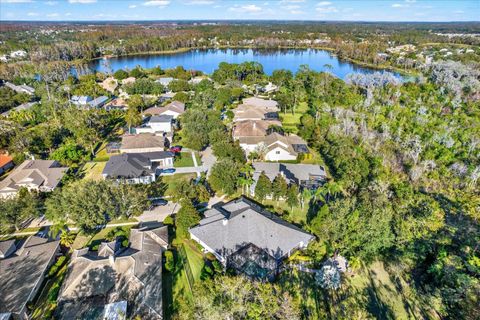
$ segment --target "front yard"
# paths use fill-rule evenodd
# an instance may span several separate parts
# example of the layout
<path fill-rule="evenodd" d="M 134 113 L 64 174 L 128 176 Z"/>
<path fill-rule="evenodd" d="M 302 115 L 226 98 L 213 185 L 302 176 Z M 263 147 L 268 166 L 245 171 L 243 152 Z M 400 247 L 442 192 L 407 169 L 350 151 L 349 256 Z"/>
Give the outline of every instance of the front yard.
<path fill-rule="evenodd" d="M 194 162 L 192 157 L 191 152 L 179 152 L 175 157 L 174 162 L 174 166 L 175 168 L 184 167 L 194 167 Z M 198 155 L 197 158 L 197 165 L 199 165 L 198 159 Z"/>

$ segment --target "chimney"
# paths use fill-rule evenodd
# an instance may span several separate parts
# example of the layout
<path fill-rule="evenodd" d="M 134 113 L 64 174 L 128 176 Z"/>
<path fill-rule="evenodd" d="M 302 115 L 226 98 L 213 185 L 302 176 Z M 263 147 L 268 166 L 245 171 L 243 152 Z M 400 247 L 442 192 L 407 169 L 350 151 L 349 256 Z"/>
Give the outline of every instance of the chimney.
<path fill-rule="evenodd" d="M 223 218 L 222 222 L 224 227 L 225 226 L 228 224 L 228 219 L 227 218 Z"/>
<path fill-rule="evenodd" d="M 114 255 L 109 255 L 109 261 L 112 266 L 115 264 L 115 259 Z"/>

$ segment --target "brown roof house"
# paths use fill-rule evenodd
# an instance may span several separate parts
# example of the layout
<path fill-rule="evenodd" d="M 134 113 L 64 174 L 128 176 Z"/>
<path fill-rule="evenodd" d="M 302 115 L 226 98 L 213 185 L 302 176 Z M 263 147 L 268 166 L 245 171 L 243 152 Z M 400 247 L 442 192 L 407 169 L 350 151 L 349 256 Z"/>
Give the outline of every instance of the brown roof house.
<path fill-rule="evenodd" d="M 17 249 L 13 240 L 0 242 L 0 249 L 3 253 L 0 256 L 0 314 L 6 314 L 11 313 L 15 319 L 28 319 L 26 305 L 33 300 L 43 283 L 44 277 L 48 269 L 54 261 L 56 256 L 59 251 L 59 241 L 48 241 L 48 239 L 35 236 L 31 236 Z"/>
<path fill-rule="evenodd" d="M 61 167 L 57 161 L 51 160 L 26 160 L 9 174 L 5 179 L 0 182 L 0 197 L 6 198 L 8 197 L 15 196 L 20 188 L 24 187 L 30 190 L 34 190 L 44 192 L 49 192 L 56 188 L 68 169 L 67 167 Z"/>
<path fill-rule="evenodd" d="M 191 238 L 200 244 L 207 251 L 213 254 L 224 266 L 232 268 L 243 274 L 254 278 L 273 279 L 279 270 L 283 260 L 299 249 L 306 248 L 314 237 L 303 230 L 283 220 L 254 202 L 244 197 L 225 203 L 220 203 L 204 213 L 205 218 L 200 221 L 198 225 L 189 230 Z"/>
<path fill-rule="evenodd" d="M 232 133 L 234 139 L 237 140 L 241 137 L 265 137 L 268 133 L 268 129 L 272 126 L 277 126 L 281 127 L 282 125 L 280 121 L 276 120 L 246 120 L 240 121 L 235 123 Z"/>
<path fill-rule="evenodd" d="M 0 154 L 0 174 L 2 174 L 14 166 L 13 159 L 12 157 L 6 154 Z"/>
<path fill-rule="evenodd" d="M 267 100 L 254 97 L 243 99 L 243 104 L 240 104 L 237 108 L 233 110 L 234 116 L 233 122 L 236 122 L 248 120 L 273 120 L 278 119 L 278 112 L 279 110 L 277 101 L 271 100 Z"/>
<path fill-rule="evenodd" d="M 284 135 L 274 132 L 264 137 L 240 137 L 238 140 L 248 157 L 251 152 L 256 152 L 266 161 L 287 161 L 296 160 L 298 155 L 302 153 L 310 153 L 306 142 L 298 136 L 293 134 L 289 135 Z"/>
<path fill-rule="evenodd" d="M 143 319 L 162 319 L 163 311 L 162 286 L 162 252 L 168 248 L 168 228 L 165 226 L 152 229 L 146 228 L 132 229 L 129 238 L 129 247 L 122 249 L 117 241 L 102 243 L 97 251 L 91 251 L 87 248 L 74 251 L 68 271 L 59 294 L 58 305 L 55 316 L 56 319 L 102 319 L 102 315 L 106 314 L 109 304 L 126 301 L 128 308 L 127 319 L 134 315 L 138 315 Z"/>
<path fill-rule="evenodd" d="M 138 153 L 151 152 L 164 151 L 165 147 L 169 144 L 167 139 L 163 136 L 161 136 L 149 133 L 141 133 L 143 134 L 131 135 L 126 135 L 122 136 L 122 140 L 120 149 L 120 153 Z"/>
<path fill-rule="evenodd" d="M 144 114 L 149 115 L 164 115 L 162 114 L 174 116 L 172 117 L 176 119 L 185 112 L 185 105 L 183 102 L 177 101 L 172 101 L 172 102 L 163 107 L 153 107 L 149 108 L 144 111 Z"/>

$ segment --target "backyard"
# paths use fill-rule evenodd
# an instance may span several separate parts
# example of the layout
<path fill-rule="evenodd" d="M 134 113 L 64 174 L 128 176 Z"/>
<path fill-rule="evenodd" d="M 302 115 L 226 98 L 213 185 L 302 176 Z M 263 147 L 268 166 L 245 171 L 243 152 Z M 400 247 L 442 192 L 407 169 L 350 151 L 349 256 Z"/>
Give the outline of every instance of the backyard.
<path fill-rule="evenodd" d="M 298 128 L 297 127 L 300 123 L 300 119 L 308 110 L 308 106 L 306 102 L 301 102 L 297 108 L 294 114 L 290 112 L 285 113 L 279 112 L 280 120 L 282 123 L 283 128 L 293 133 L 297 133 L 298 132 Z"/>
<path fill-rule="evenodd" d="M 85 175 L 83 179 L 88 180 L 92 180 L 99 181 L 103 179 L 102 173 L 104 168 L 105 168 L 106 162 L 87 162 L 80 171 Z"/>

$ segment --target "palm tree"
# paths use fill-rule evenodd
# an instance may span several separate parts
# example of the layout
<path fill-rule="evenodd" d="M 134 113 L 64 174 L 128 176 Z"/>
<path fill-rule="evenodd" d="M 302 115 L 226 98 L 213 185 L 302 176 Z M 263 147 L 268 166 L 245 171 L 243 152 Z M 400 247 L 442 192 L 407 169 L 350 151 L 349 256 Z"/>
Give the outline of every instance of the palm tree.
<path fill-rule="evenodd" d="M 254 182 L 253 177 L 254 169 L 251 164 L 248 163 L 244 165 L 240 171 L 241 172 L 241 176 L 239 177 L 238 182 L 242 187 L 242 193 L 244 193 L 249 194 L 250 192 L 249 188 L 253 183 Z"/>
<path fill-rule="evenodd" d="M 60 244 L 66 247 L 70 247 L 73 243 L 75 239 L 75 234 L 71 233 L 70 233 L 66 230 L 62 230 L 61 234 L 60 235 Z"/>
<path fill-rule="evenodd" d="M 322 202 L 326 203 L 330 201 L 331 197 L 333 197 L 341 193 L 342 195 L 344 192 L 343 187 L 338 183 L 333 181 L 329 181 L 315 191 L 314 198 L 314 202 L 318 197 Z"/>

